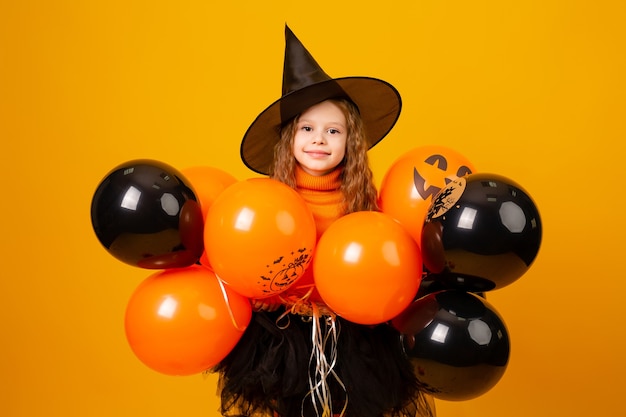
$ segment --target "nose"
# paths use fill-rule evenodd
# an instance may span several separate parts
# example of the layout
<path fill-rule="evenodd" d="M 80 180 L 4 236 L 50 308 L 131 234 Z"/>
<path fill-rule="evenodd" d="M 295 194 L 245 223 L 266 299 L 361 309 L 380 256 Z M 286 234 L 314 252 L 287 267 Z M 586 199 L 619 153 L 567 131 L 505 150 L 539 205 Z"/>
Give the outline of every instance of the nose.
<path fill-rule="evenodd" d="M 318 132 L 314 134 L 312 138 L 312 143 L 315 144 L 324 144 L 326 141 L 323 132 Z"/>

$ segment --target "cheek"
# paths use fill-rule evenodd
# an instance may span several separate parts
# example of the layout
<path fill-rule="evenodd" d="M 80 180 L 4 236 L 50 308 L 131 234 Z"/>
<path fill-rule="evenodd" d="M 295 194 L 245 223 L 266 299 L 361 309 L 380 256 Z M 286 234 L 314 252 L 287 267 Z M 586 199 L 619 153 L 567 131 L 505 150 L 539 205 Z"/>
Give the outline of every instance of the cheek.
<path fill-rule="evenodd" d="M 298 136 L 294 137 L 291 147 L 291 150 L 293 154 L 297 156 L 297 155 L 302 153 L 303 145 L 302 140 L 298 140 Z"/>
<path fill-rule="evenodd" d="M 346 152 L 345 153 L 345 148 L 340 148 L 335 154 L 336 159 L 337 161 L 341 161 L 344 159 Z"/>
<path fill-rule="evenodd" d="M 345 156 L 346 152 L 346 143 L 345 141 L 341 141 L 341 142 L 336 144 L 333 148 L 333 153 L 336 157 L 339 160 L 343 160 Z"/>
<path fill-rule="evenodd" d="M 302 137 L 303 136 L 299 134 L 297 132 L 293 138 L 291 148 L 292 146 L 292 151 L 296 151 L 298 148 L 302 146 L 302 141 L 303 143 Z"/>
<path fill-rule="evenodd" d="M 299 151 L 294 145 L 293 151 L 293 155 L 296 161 L 300 163 L 303 163 L 304 159 L 304 155 L 303 152 Z"/>

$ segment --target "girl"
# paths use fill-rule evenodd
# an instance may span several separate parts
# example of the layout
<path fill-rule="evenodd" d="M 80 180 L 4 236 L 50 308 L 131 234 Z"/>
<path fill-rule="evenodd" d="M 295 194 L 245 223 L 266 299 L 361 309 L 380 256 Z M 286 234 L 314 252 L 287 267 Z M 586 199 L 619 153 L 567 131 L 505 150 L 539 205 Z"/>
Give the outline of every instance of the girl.
<path fill-rule="evenodd" d="M 214 370 L 220 372 L 221 408 L 223 416 L 327 417 L 334 413 L 350 417 L 413 416 L 434 416 L 434 408 L 422 391 L 403 350 L 398 332 L 389 325 L 366 326 L 353 323 L 334 315 L 313 292 L 312 276 L 304 275 L 290 290 L 270 300 L 256 300 L 254 317 L 239 343 Z M 364 77 L 333 79 L 327 76 L 290 30 L 286 28 L 286 47 L 282 97 L 260 114 L 247 131 L 241 146 L 242 161 L 250 168 L 287 184 L 297 190 L 313 211 L 318 237 L 340 216 L 360 210 L 377 210 L 377 194 L 366 152 L 387 134 L 398 118 L 401 105 L 400 97 L 395 88 L 383 81 Z M 315 379 L 321 368 L 331 371 L 324 378 Z"/>

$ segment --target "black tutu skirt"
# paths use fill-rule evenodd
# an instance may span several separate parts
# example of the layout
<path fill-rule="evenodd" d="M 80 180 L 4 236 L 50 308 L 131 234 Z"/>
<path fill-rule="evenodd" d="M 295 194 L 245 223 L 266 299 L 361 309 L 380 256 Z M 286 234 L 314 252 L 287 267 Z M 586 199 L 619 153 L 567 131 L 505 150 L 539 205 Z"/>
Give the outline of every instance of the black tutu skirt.
<path fill-rule="evenodd" d="M 236 347 L 211 371 L 218 372 L 222 416 L 320 417 L 342 414 L 346 417 L 435 417 L 433 400 L 421 390 L 411 365 L 403 350 L 399 332 L 387 324 L 372 326 L 356 324 L 339 317 L 322 316 L 317 322 L 310 316 L 288 313 L 282 309 L 275 312 L 255 312 L 249 325 Z M 310 382 L 319 367 L 319 359 L 311 356 L 316 347 L 325 358 L 333 358 L 332 373 L 327 375 L 322 386 Z M 323 410 L 316 402 L 316 394 L 321 388 L 329 398 Z M 314 338 L 314 327 L 318 328 L 322 338 L 332 341 L 319 347 Z"/>

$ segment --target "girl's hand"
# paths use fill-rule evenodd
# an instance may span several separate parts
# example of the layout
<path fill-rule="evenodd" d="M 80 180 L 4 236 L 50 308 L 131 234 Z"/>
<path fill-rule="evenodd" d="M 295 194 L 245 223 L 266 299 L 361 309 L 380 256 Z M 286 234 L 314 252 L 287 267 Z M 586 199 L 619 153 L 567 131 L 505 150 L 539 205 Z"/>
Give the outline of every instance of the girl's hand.
<path fill-rule="evenodd" d="M 282 304 L 280 298 L 276 296 L 260 299 L 251 299 L 251 302 L 253 311 L 261 312 L 259 311 L 272 312 L 278 310 Z"/>

